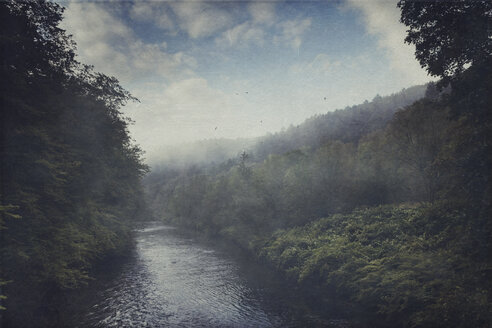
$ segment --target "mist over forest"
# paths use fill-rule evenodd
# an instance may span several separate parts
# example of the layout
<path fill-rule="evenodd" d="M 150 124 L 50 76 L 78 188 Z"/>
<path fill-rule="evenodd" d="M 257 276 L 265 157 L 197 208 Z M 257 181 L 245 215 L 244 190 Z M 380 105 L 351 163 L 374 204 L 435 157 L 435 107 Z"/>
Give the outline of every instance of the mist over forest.
<path fill-rule="evenodd" d="M 285 2 L 151 2 L 97 3 L 7 0 L 0 3 L 1 108 L 0 225 L 0 327 L 490 327 L 492 323 L 492 208 L 491 204 L 492 10 L 491 1 L 355 1 L 295 3 Z"/>
<path fill-rule="evenodd" d="M 366 101 L 362 104 L 340 109 L 323 114 L 318 114 L 307 119 L 302 123 L 296 126 L 292 125 L 277 132 L 254 138 L 220 139 L 210 139 L 202 140 L 192 143 L 174 145 L 161 148 L 160 157 L 152 159 L 153 173 L 168 168 L 174 169 L 185 168 L 193 165 L 204 166 L 212 164 L 219 164 L 228 160 L 238 159 L 243 151 L 247 152 L 251 161 L 260 162 L 265 159 L 271 154 L 280 154 L 303 147 L 316 148 L 331 139 L 336 139 L 347 142 L 359 140 L 362 136 L 385 126 L 392 117 L 395 112 L 425 96 L 426 86 L 414 86 L 397 93 L 384 97 L 378 95 L 370 102 Z"/>

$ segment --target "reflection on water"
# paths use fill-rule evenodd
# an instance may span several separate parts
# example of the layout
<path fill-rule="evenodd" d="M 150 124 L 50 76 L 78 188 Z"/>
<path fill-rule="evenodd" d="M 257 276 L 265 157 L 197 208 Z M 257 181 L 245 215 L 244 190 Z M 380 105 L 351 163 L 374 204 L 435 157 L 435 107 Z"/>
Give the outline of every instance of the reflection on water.
<path fill-rule="evenodd" d="M 84 301 L 87 310 L 76 318 L 76 322 L 71 324 L 76 327 L 263 327 L 346 327 L 345 321 L 325 321 L 302 310 L 300 315 L 291 310 L 299 306 L 292 304 L 296 297 L 273 279 L 268 279 L 268 274 L 251 263 L 244 263 L 218 247 L 211 246 L 180 235 L 171 228 L 154 222 L 146 228 L 138 231 L 136 252 L 131 260 L 125 263 L 116 276 L 99 284 L 95 293 Z"/>

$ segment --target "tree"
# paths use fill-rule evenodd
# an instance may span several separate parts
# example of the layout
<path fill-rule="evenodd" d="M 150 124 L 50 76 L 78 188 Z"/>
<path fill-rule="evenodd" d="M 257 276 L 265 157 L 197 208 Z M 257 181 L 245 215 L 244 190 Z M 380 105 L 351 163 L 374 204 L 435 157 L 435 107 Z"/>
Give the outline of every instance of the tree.
<path fill-rule="evenodd" d="M 249 160 L 247 159 L 251 156 L 244 150 L 243 151 L 239 156 L 239 163 L 238 167 L 241 174 L 245 179 L 248 179 L 250 177 L 251 173 L 251 168 L 246 165 L 246 162 Z"/>
<path fill-rule="evenodd" d="M 469 200 L 473 199 L 477 200 L 476 208 L 480 210 L 486 208 L 491 211 L 491 180 L 492 158 L 491 154 L 492 134 L 492 97 L 490 92 L 492 84 L 492 2 L 488 0 L 473 1 L 469 0 L 447 1 L 438 1 L 400 0 L 398 5 L 401 9 L 401 22 L 410 27 L 405 42 L 415 44 L 417 58 L 430 74 L 440 77 L 439 88 L 451 85 L 451 91 L 443 97 L 443 104 L 450 109 L 450 116 L 458 123 L 453 134 L 440 161 L 439 166 L 453 168 L 455 180 L 453 189 L 461 191 L 455 194 L 467 195 Z"/>
<path fill-rule="evenodd" d="M 408 26 L 408 34 L 404 42 L 416 45 L 416 57 L 422 66 L 432 75 L 442 78 L 441 86 L 445 86 L 457 77 L 471 65 L 484 65 L 487 61 L 490 65 L 490 59 L 492 55 L 492 43 L 490 39 L 492 35 L 492 2 L 487 0 L 477 1 L 462 0 L 450 1 L 431 0 L 427 1 L 415 0 L 400 0 L 397 5 L 401 10 L 401 22 Z"/>
<path fill-rule="evenodd" d="M 433 201 L 437 199 L 438 193 L 444 178 L 443 172 L 438 169 L 435 164 L 439 154 L 442 150 L 448 140 L 449 132 L 454 127 L 447 118 L 448 114 L 446 110 L 442 108 L 440 103 L 428 99 L 424 99 L 414 103 L 413 105 L 396 113 L 386 132 L 393 149 L 392 154 L 401 164 L 401 173 L 405 172 L 410 188 L 419 200 Z"/>
<path fill-rule="evenodd" d="M 94 262 L 113 254 L 120 253 L 131 245 L 131 224 L 143 207 L 140 179 L 147 169 L 141 161 L 140 149 L 132 144 L 127 127 L 129 122 L 121 117 L 119 108 L 133 98 L 121 87 L 116 79 L 93 71 L 91 67 L 75 61 L 75 45 L 67 34 L 58 25 L 62 18 L 63 9 L 57 3 L 42 0 L 20 1 L 9 0 L 0 2 L 0 137 L 0 283 L 2 304 L 8 309 L 0 314 L 0 326 L 48 326 L 53 323 L 48 317 L 57 313 L 56 305 L 66 289 L 75 288 L 87 282 Z"/>

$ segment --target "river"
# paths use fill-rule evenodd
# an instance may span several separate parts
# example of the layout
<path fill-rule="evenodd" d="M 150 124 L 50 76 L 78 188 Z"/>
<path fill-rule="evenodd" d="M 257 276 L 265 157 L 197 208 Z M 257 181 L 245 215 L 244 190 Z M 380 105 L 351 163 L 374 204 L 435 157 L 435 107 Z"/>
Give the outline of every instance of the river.
<path fill-rule="evenodd" d="M 88 290 L 78 296 L 78 313 L 71 316 L 65 326 L 76 327 L 254 327 L 348 327 L 347 321 L 338 319 L 328 319 L 312 310 L 297 292 L 289 288 L 285 281 L 277 278 L 274 273 L 238 254 L 230 247 L 225 247 L 219 243 L 200 241 L 180 233 L 171 227 L 154 222 L 136 232 L 136 248 L 131 257 L 121 264 L 115 264 L 97 279 Z"/>

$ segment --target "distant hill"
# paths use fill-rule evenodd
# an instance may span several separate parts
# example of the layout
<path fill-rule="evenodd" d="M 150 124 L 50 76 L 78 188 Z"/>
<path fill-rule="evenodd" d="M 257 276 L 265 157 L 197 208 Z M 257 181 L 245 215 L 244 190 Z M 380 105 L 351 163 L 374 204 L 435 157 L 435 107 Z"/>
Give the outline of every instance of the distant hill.
<path fill-rule="evenodd" d="M 288 151 L 305 147 L 315 149 L 330 140 L 338 140 L 344 142 L 357 142 L 365 135 L 386 126 L 393 116 L 395 112 L 411 104 L 425 96 L 427 85 L 421 85 L 408 88 L 394 94 L 382 97 L 378 95 L 371 101 L 365 101 L 364 103 L 343 109 L 311 117 L 301 124 L 296 126 L 291 126 L 284 131 L 260 137 L 252 151 L 256 160 L 261 160 L 272 154 L 281 154 Z"/>
<path fill-rule="evenodd" d="M 425 95 L 426 89 L 425 84 L 408 88 L 394 94 L 382 97 L 378 95 L 371 101 L 366 101 L 361 104 L 310 117 L 304 122 L 296 126 L 291 126 L 282 131 L 257 138 L 219 139 L 209 139 L 196 142 L 172 146 L 163 146 L 159 157 L 153 163 L 153 171 L 157 171 L 188 167 L 195 165 L 202 166 L 209 166 L 225 162 L 229 159 L 237 159 L 239 154 L 244 150 L 248 152 L 252 161 L 262 161 L 271 154 L 281 154 L 295 149 L 304 148 L 316 149 L 329 140 L 339 140 L 345 142 L 357 142 L 361 137 L 386 125 L 396 111 L 411 104 Z"/>

